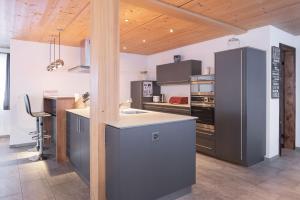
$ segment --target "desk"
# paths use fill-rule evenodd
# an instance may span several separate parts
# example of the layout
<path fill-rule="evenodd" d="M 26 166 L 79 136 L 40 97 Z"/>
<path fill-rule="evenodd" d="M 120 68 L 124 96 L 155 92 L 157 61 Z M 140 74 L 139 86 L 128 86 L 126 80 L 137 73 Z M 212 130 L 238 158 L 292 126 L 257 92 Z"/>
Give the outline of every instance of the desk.
<path fill-rule="evenodd" d="M 52 140 L 55 144 L 56 148 L 56 158 L 58 162 L 64 162 L 67 160 L 66 147 L 66 109 L 71 109 L 75 107 L 75 99 L 74 97 L 64 96 L 45 96 L 44 99 L 43 103 L 44 107 L 44 111 L 49 113 L 53 115 L 53 117 L 45 119 L 44 122 L 44 129 L 48 135 L 52 135 Z"/>

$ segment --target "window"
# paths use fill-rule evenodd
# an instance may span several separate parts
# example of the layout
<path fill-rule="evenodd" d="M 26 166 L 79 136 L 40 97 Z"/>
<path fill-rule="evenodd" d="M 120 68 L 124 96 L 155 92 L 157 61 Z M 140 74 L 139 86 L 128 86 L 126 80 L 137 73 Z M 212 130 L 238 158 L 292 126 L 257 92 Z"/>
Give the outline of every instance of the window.
<path fill-rule="evenodd" d="M 8 110 L 9 108 L 9 54 L 4 53 L 0 53 L 0 110 Z"/>

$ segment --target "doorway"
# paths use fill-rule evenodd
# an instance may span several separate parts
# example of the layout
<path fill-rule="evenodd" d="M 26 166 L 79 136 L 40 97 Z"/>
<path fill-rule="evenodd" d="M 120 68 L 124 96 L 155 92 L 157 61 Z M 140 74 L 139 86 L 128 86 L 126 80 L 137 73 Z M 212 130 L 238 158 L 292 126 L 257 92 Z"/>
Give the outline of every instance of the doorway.
<path fill-rule="evenodd" d="M 281 67 L 280 72 L 281 70 L 280 89 L 280 97 L 279 101 L 280 107 L 280 143 L 279 141 L 280 157 L 282 154 L 282 149 L 290 149 L 295 150 L 295 144 L 296 134 L 295 129 L 296 109 L 296 48 L 292 47 L 282 44 L 279 45 L 280 50 L 281 60 Z"/>

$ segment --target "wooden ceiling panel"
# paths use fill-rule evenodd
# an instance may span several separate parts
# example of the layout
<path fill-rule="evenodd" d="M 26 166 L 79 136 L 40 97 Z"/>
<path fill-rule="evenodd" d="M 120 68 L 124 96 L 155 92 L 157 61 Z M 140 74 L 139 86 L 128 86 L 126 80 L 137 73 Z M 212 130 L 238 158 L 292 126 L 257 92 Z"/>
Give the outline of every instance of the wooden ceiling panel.
<path fill-rule="evenodd" d="M 57 35 L 58 32 L 57 29 L 65 29 L 76 20 L 78 15 L 89 5 L 89 0 L 36 0 L 16 0 L 15 9 L 15 20 L 13 26 L 15 33 L 14 38 L 19 39 L 42 42 L 49 41 L 50 35 Z"/>
<path fill-rule="evenodd" d="M 163 14 L 153 11 L 145 9 L 132 5 L 121 2 L 120 5 L 120 32 L 122 36 L 122 34 L 126 34 L 129 32 L 133 32 L 136 28 L 145 24 L 146 23 L 150 22 L 155 19 L 163 15 Z"/>
<path fill-rule="evenodd" d="M 215 19 L 223 21 L 237 26 L 242 28 L 249 29 L 267 25 L 276 25 L 285 21 L 288 21 L 295 18 L 300 17 L 300 13 L 295 10 L 299 10 L 300 2 L 299 0 L 255 0 L 251 1 L 245 0 L 193 0 L 183 6 L 182 8 L 211 17 Z"/>
<path fill-rule="evenodd" d="M 193 0 L 161 0 L 159 1 L 174 5 L 178 7 L 180 7 L 192 1 Z"/>
<path fill-rule="evenodd" d="M 1 0 L 0 5 L 0 47 L 5 47 L 9 46 L 9 39 L 14 38 L 24 40 L 43 42 L 49 42 L 50 35 L 57 34 L 57 28 L 65 29 L 62 33 L 62 43 L 68 45 L 75 46 L 79 46 L 81 40 L 90 36 L 90 0 Z M 120 22 L 121 44 L 122 51 L 127 52 L 143 54 L 150 54 L 226 35 L 233 33 L 221 26 L 187 20 L 179 19 L 173 16 L 167 14 L 162 11 L 152 10 L 147 7 L 140 7 L 121 0 L 120 7 Z M 193 12 L 234 26 L 246 30 L 266 25 L 273 25 L 284 30 L 296 35 L 300 34 L 300 0 L 188 0 L 158 0 L 161 2 Z M 170 33 L 170 29 L 174 29 L 173 33 Z"/>
<path fill-rule="evenodd" d="M 205 25 L 206 24 L 201 25 L 189 22 L 166 16 L 162 16 L 136 29 L 133 33 L 124 35 L 121 38 L 121 46 L 122 48 L 126 47 L 126 52 L 141 52 L 144 54 L 152 54 L 161 51 L 175 48 L 190 44 L 212 38 L 216 36 L 222 36 L 230 33 Z M 171 28 L 174 32 L 169 32 Z M 187 38 L 186 36 L 190 36 Z"/>

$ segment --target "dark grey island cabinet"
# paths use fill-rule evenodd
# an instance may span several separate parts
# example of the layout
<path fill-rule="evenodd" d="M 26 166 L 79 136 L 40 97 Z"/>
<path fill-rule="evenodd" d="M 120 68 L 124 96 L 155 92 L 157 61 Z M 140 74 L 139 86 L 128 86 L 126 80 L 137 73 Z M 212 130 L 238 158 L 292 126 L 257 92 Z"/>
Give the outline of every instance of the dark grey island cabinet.
<path fill-rule="evenodd" d="M 266 55 L 265 51 L 252 48 L 241 48 L 215 53 L 215 60 L 215 109 L 216 153 L 218 158 L 238 164 L 249 166 L 264 160 L 266 149 L 266 61 Z"/>
<path fill-rule="evenodd" d="M 171 199 L 175 199 L 180 196 L 189 192 L 192 185 L 195 184 L 195 153 L 195 120 L 182 121 L 134 127 L 122 128 L 115 127 L 108 125 L 106 127 L 106 172 L 107 200 L 155 200 L 160 198 Z"/>
<path fill-rule="evenodd" d="M 89 119 L 85 117 L 69 112 L 67 112 L 67 156 L 68 156 L 71 163 L 82 178 L 88 183 L 90 179 L 90 138 Z"/>

